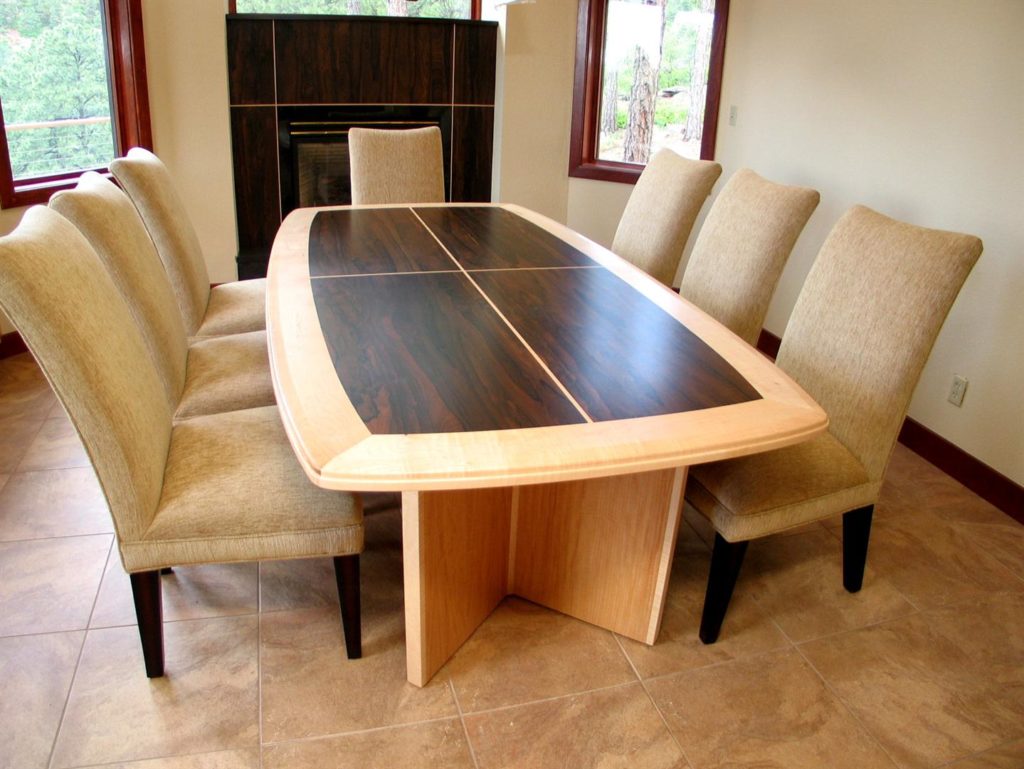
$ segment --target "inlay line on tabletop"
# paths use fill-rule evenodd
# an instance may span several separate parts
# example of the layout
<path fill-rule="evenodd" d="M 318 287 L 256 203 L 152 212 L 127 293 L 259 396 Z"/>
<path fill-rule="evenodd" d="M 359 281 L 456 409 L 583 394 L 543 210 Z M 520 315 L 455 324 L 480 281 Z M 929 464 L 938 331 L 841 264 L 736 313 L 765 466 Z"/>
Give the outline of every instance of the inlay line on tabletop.
<path fill-rule="evenodd" d="M 490 306 L 497 315 L 511 331 L 523 346 L 546 373 L 587 422 L 592 423 L 593 419 L 554 372 L 550 368 L 547 363 L 531 346 L 516 327 L 504 314 L 491 299 L 467 270 L 461 264 L 432 230 L 424 222 L 423 224 L 426 229 L 453 261 L 459 266 L 462 273 Z M 414 210 L 413 213 L 419 218 L 419 214 Z"/>

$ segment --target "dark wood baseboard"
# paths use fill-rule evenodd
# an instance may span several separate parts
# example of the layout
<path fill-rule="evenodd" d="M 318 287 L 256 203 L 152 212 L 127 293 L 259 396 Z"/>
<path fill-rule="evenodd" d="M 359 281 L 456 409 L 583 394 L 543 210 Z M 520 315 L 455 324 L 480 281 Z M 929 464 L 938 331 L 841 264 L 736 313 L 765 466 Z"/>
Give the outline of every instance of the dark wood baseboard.
<path fill-rule="evenodd" d="M 28 349 L 21 337 L 17 331 L 0 335 L 0 359 L 4 359 L 28 351 Z"/>
<path fill-rule="evenodd" d="M 776 336 L 762 328 L 757 343 L 757 349 L 769 356 L 774 360 L 777 356 L 781 345 L 781 338 Z"/>
<path fill-rule="evenodd" d="M 1024 524 L 1024 487 L 990 467 L 926 427 L 908 417 L 904 422 L 898 441 L 1019 522 Z"/>
<path fill-rule="evenodd" d="M 1019 522 L 1024 524 L 1024 487 L 1000 473 L 910 417 L 906 417 L 898 438 L 899 442 Z M 757 343 L 757 348 L 774 359 L 778 353 L 782 339 L 763 329 Z"/>

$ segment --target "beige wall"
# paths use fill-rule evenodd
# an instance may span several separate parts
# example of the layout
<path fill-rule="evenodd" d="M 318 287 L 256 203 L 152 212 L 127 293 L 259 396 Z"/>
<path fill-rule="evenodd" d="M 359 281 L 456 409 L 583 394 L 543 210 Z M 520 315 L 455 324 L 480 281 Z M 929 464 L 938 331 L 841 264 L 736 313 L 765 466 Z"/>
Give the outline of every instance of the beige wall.
<path fill-rule="evenodd" d="M 235 259 L 237 253 L 228 100 L 225 24 L 226 0 L 143 0 L 143 14 L 150 99 L 155 151 L 172 173 L 200 239 L 212 282 L 231 281 L 237 278 Z"/>
<path fill-rule="evenodd" d="M 726 169 L 723 178 L 746 165 L 775 180 L 818 187 L 823 200 L 796 248 L 773 303 L 766 326 L 780 336 L 815 253 L 839 215 L 856 201 L 920 225 L 971 232 L 983 238 L 986 250 L 947 321 L 909 410 L 914 418 L 1019 483 L 1024 483 L 1024 240 L 1024 132 L 1024 45 L 1024 3 L 1016 0 L 862 0 L 732 0 L 722 107 L 738 106 L 737 126 L 721 125 L 717 157 Z M 567 224 L 607 245 L 629 192 L 625 186 L 573 179 L 568 184 Z M 532 26 L 549 28 L 548 43 L 568 52 L 573 38 L 551 1 L 522 8 L 536 14 Z M 954 372 L 968 377 L 970 384 L 962 409 L 945 402 Z M 561 185 L 562 163 L 553 163 L 542 178 L 534 172 L 533 183 L 546 189 Z M 520 168 L 520 160 L 505 154 L 502 169 Z M 557 52 L 547 52 L 549 63 L 562 61 Z"/>
<path fill-rule="evenodd" d="M 573 76 L 576 3 L 571 0 L 539 0 L 536 4 L 508 5 L 502 31 L 504 58 L 500 91 L 502 100 L 497 133 L 501 143 L 497 158 L 499 179 L 497 197 L 502 201 L 522 204 L 562 222 L 566 220 L 569 181 L 567 174 Z"/>
<path fill-rule="evenodd" d="M 1019 483 L 1024 483 L 1024 303 L 1024 172 L 1024 45 L 1024 4 L 1017 0 L 863 0 L 857 3 L 787 0 L 781 13 L 778 0 L 741 0 L 732 5 L 722 105 L 738 106 L 737 127 L 724 126 L 719 135 L 719 157 L 728 172 L 745 164 L 781 180 L 817 186 L 823 201 L 788 267 L 768 318 L 767 327 L 779 335 L 824 234 L 843 210 L 858 201 L 915 224 L 975 233 L 985 241 L 985 251 L 945 325 L 912 403 L 910 415 Z M 968 377 L 970 384 L 962 409 L 945 402 L 954 372 Z"/>

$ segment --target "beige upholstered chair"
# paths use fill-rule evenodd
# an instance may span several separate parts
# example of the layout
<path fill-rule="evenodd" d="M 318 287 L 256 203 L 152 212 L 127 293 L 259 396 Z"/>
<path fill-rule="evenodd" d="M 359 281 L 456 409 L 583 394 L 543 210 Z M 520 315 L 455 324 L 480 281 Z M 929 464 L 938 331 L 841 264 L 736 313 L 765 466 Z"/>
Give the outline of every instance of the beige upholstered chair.
<path fill-rule="evenodd" d="M 353 204 L 440 203 L 445 201 L 441 132 L 436 126 L 421 129 L 395 130 L 356 128 L 349 129 L 348 141 L 352 197 Z"/>
<path fill-rule="evenodd" d="M 612 245 L 612 251 L 639 267 L 664 284 L 670 285 L 673 280 L 686 243 L 700 210 L 721 173 L 721 166 L 716 162 L 687 159 L 668 149 L 662 149 L 650 160 L 633 189 L 618 226 Z"/>
<path fill-rule="evenodd" d="M 129 308 L 147 346 L 176 417 L 181 418 L 275 404 L 275 398 L 270 373 L 265 330 L 201 339 L 189 343 L 170 283 L 143 222 L 126 194 L 99 174 L 89 172 L 82 175 L 75 189 L 58 192 L 51 198 L 50 207 L 71 221 L 85 236 L 100 257 Z"/>
<path fill-rule="evenodd" d="M 716 534 L 700 633 L 705 644 L 716 640 L 749 540 L 843 513 L 843 579 L 846 590 L 856 592 L 861 588 L 874 506 L 889 459 L 919 376 L 949 309 L 982 250 L 982 242 L 973 236 L 927 229 L 895 221 L 859 205 L 842 216 L 824 244 L 795 305 L 776 362 L 825 409 L 831 422 L 827 434 L 785 449 L 693 467 L 686 491 L 687 500 L 715 526 Z"/>
<path fill-rule="evenodd" d="M 16 231 L 0 240 L 0 308 L 18 328 L 74 424 L 91 459 L 111 512 L 122 563 L 131 578 L 147 673 L 151 678 L 164 673 L 159 570 L 174 565 L 334 556 L 348 656 L 360 656 L 358 558 L 363 546 L 362 511 L 358 497 L 322 490 L 311 484 L 295 459 L 274 406 L 192 418 L 174 425 L 164 388 L 129 311 L 95 252 L 74 226 L 52 210 L 38 206 L 27 211 Z"/>
<path fill-rule="evenodd" d="M 779 184 L 764 179 L 749 169 L 741 169 L 734 174 L 716 198 L 698 234 L 681 282 L 680 294 L 729 328 L 751 345 L 756 345 L 775 288 L 796 241 L 821 198 L 817 190 Z"/>
<path fill-rule="evenodd" d="M 220 285 L 212 289 L 198 238 L 166 167 L 155 155 L 145 149 L 132 148 L 125 157 L 112 160 L 110 169 L 137 209 L 152 239 L 172 285 L 187 334 L 196 337 L 217 336 L 265 329 L 265 279 L 240 281 Z"/>

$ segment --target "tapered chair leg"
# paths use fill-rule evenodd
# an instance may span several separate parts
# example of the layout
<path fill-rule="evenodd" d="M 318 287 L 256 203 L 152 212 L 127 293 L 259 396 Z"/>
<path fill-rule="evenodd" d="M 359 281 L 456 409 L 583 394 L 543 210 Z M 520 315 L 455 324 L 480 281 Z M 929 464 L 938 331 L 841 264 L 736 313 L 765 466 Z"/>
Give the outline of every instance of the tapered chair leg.
<path fill-rule="evenodd" d="M 748 544 L 747 541 L 732 543 L 727 541 L 716 532 L 704 605 L 699 633 L 699 637 L 704 644 L 711 644 L 717 640 L 739 573 Z"/>
<path fill-rule="evenodd" d="M 164 659 L 162 617 L 162 595 L 159 570 L 131 573 L 130 578 L 147 676 L 151 678 L 160 677 L 164 675 Z"/>
<path fill-rule="evenodd" d="M 334 563 L 347 655 L 349 659 L 361 659 L 361 612 L 359 554 L 345 556 L 334 556 Z"/>
<path fill-rule="evenodd" d="M 862 586 L 873 513 L 873 505 L 869 505 L 843 514 L 843 583 L 846 590 L 852 593 L 858 592 Z"/>

